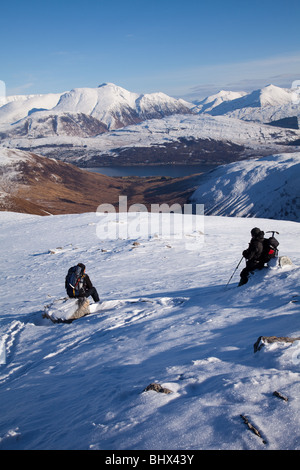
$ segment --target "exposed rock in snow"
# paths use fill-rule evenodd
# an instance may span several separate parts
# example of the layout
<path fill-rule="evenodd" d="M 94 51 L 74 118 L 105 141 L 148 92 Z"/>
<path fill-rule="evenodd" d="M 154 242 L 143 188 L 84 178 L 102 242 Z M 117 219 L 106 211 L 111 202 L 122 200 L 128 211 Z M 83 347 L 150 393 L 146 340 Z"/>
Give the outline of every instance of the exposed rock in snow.
<path fill-rule="evenodd" d="M 300 341 L 300 337 L 293 337 L 295 338 L 287 337 L 267 336 L 260 336 L 254 345 L 254 353 L 255 353 L 261 349 L 265 344 L 280 343 L 293 343 L 296 341 Z"/>
<path fill-rule="evenodd" d="M 155 392 L 168 394 L 173 393 L 171 390 L 165 387 L 163 387 L 158 383 L 150 383 L 144 390 L 144 392 L 151 391 L 155 391 Z"/>
<path fill-rule="evenodd" d="M 49 319 L 55 323 L 68 323 L 72 321 L 83 317 L 91 313 L 89 300 L 85 298 L 74 299 L 66 298 L 56 300 L 49 304 L 44 307 L 44 312 L 43 317 Z"/>

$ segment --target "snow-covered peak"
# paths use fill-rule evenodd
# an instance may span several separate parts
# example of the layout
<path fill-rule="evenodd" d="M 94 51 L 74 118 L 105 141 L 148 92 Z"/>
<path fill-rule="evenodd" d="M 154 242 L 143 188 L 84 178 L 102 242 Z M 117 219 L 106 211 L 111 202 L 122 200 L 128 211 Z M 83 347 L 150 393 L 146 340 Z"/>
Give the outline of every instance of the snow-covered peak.
<path fill-rule="evenodd" d="M 244 92 L 237 92 L 221 90 L 217 93 L 213 95 L 209 96 L 203 100 L 195 103 L 197 106 L 196 110 L 203 112 L 208 112 L 210 111 L 217 106 L 219 106 L 221 103 L 234 100 L 246 95 L 248 93 Z"/>
<path fill-rule="evenodd" d="M 261 89 L 258 89 L 237 98 L 217 103 L 212 107 L 207 109 L 198 107 L 200 112 L 207 112 L 212 115 L 225 115 L 241 119 L 265 122 L 269 122 L 273 120 L 277 120 L 288 117 L 299 116 L 299 107 L 295 103 L 294 90 L 281 88 L 271 84 Z"/>
<path fill-rule="evenodd" d="M 275 86 L 271 84 L 261 89 L 260 94 L 260 100 L 261 106 L 280 106 L 291 103 L 292 99 L 292 90 L 288 90 Z"/>
<path fill-rule="evenodd" d="M 77 88 L 63 95 L 58 104 L 53 110 L 53 112 L 62 112 L 83 113 L 94 117 L 102 121 L 107 123 L 107 116 L 109 112 L 114 112 L 122 115 L 126 111 L 130 110 L 135 113 L 147 113 L 155 108 L 157 110 L 159 109 L 163 114 L 165 109 L 174 111 L 178 108 L 183 107 L 183 103 L 161 92 L 140 95 L 129 91 L 112 83 L 105 83 L 96 88 Z"/>
<path fill-rule="evenodd" d="M 247 94 L 248 93 L 241 91 L 242 92 L 237 92 L 222 90 L 217 93 L 209 96 L 203 100 L 198 103 L 201 104 L 206 104 L 215 103 L 220 103 L 224 101 L 230 101 L 241 97 Z"/>
<path fill-rule="evenodd" d="M 233 100 L 229 103 L 225 103 L 217 109 L 220 111 L 231 110 L 252 107 L 280 106 L 288 104 L 292 102 L 292 94 L 291 90 L 287 90 L 273 85 L 269 85 L 263 88 L 255 90 L 239 98 Z"/>
<path fill-rule="evenodd" d="M 31 122 L 36 121 L 35 127 L 49 118 L 54 119 L 68 115 L 84 115 L 98 120 L 109 129 L 115 129 L 140 122 L 143 120 L 151 118 L 160 118 L 170 114 L 183 113 L 190 113 L 191 104 L 171 97 L 161 92 L 148 94 L 140 94 L 129 91 L 112 83 L 105 83 L 95 88 L 75 88 L 70 91 L 57 95 L 42 95 L 36 96 L 26 99 L 26 97 L 12 102 L 0 107 L 0 123 L 7 124 L 11 124 L 21 119 L 30 116 L 31 120 L 27 127 L 31 127 Z M 39 136 L 45 131 L 42 128 Z"/>
<path fill-rule="evenodd" d="M 107 109 L 125 104 L 132 106 L 139 95 L 135 93 L 132 93 L 124 89 L 113 84 L 104 84 L 97 88 L 76 88 L 67 93 L 63 94 L 57 106 L 52 110 L 55 112 L 81 112 L 95 117 L 107 111 Z"/>

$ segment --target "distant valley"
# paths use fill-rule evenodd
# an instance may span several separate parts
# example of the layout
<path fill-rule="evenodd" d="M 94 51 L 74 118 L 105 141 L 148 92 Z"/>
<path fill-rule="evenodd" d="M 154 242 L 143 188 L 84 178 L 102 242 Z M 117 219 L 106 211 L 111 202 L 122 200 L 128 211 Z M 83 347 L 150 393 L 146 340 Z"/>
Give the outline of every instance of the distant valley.
<path fill-rule="evenodd" d="M 202 165 L 207 167 L 245 161 L 275 154 L 295 154 L 300 149 L 299 108 L 296 92 L 271 85 L 251 93 L 222 91 L 204 100 L 192 103 L 170 97 L 162 93 L 142 94 L 133 93 L 110 83 L 94 88 L 80 88 L 59 94 L 15 96 L 0 99 L 0 209 L 46 215 L 95 211 L 99 204 L 110 203 L 117 208 L 119 195 L 127 195 L 129 204 L 140 203 L 149 207 L 152 203 L 183 204 L 192 198 L 194 191 L 207 180 L 215 188 L 214 172 L 207 175 L 195 175 L 179 178 L 116 178 L 81 170 L 80 168 L 112 166 L 153 165 Z M 215 209 L 227 214 L 224 205 L 211 206 L 205 198 L 212 214 Z M 245 214 L 251 213 L 251 200 L 246 206 Z M 224 181 L 228 180 L 227 169 L 221 171 Z M 217 193 L 212 192 L 210 198 L 212 202 Z M 211 194 L 208 187 L 205 194 Z M 228 201 L 232 196 L 228 191 Z"/>
<path fill-rule="evenodd" d="M 95 212 L 100 204 L 111 204 L 117 212 L 119 208 L 119 196 L 126 196 L 128 207 L 134 204 L 142 204 L 146 206 L 147 210 L 151 210 L 151 204 L 172 204 L 176 203 L 183 205 L 198 187 L 202 175 L 196 175 L 179 178 L 153 177 L 144 178 L 134 177 L 125 178 L 111 177 L 82 170 L 73 165 L 24 151 L 0 148 L 0 210 L 40 215 L 50 215 Z"/>

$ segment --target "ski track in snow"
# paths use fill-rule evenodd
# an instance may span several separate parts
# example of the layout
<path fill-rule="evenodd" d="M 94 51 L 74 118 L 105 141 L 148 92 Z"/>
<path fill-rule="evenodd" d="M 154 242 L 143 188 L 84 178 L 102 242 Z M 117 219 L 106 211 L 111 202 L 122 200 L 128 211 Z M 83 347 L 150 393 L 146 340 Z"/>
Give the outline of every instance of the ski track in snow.
<path fill-rule="evenodd" d="M 154 237 L 139 240 L 140 246 L 133 246 L 133 240 L 97 240 L 95 214 L 86 214 L 71 216 L 39 217 L 0 213 L 2 224 L 1 249 L 6 265 L 1 302 L 0 333 L 0 400 L 4 405 L 0 430 L 0 449 L 228 449 L 299 449 L 299 343 L 265 345 L 259 353 L 253 354 L 253 344 L 260 335 L 300 336 L 299 307 L 299 224 L 293 222 L 205 217 L 205 237 L 199 233 L 183 240 Z M 294 266 L 280 270 L 266 269 L 252 277 L 247 285 L 237 289 L 238 272 L 226 289 L 226 284 L 249 237 L 250 229 L 256 224 L 265 229 L 279 228 L 281 253 L 291 256 Z M 69 266 L 78 262 L 84 262 L 101 299 L 101 304 L 91 304 L 91 314 L 69 324 L 56 324 L 42 317 L 44 305 L 64 295 L 64 277 Z M 147 384 L 157 381 L 172 390 L 173 394 L 142 393 Z M 262 435 L 262 440 L 245 426 L 240 415 L 246 416 Z M 287 403 L 273 396 L 275 389 L 290 397 Z"/>

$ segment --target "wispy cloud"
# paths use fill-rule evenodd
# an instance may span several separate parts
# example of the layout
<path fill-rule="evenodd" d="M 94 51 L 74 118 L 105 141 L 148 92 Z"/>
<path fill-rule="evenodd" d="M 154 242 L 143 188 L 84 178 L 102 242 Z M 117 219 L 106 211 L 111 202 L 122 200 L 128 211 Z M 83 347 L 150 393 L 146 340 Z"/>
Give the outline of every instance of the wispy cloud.
<path fill-rule="evenodd" d="M 27 91 L 35 85 L 34 82 L 28 82 L 23 84 L 22 84 L 12 88 L 9 88 L 7 92 L 9 95 L 13 95 L 26 94 Z"/>
<path fill-rule="evenodd" d="M 179 94 L 184 94 L 185 99 L 197 99 L 219 91 L 222 89 L 226 89 L 234 91 L 250 91 L 267 85 L 271 83 L 278 86 L 286 87 L 290 87 L 294 80 L 300 79 L 300 53 L 290 56 L 283 56 L 271 57 L 257 60 L 245 61 L 236 63 L 218 64 L 196 67 L 188 71 L 184 71 L 184 82 Z M 194 81 L 194 84 L 188 87 L 186 81 L 187 72 L 189 74 L 190 82 Z"/>
<path fill-rule="evenodd" d="M 64 50 L 60 50 L 56 51 L 51 52 L 51 54 L 49 55 L 56 56 L 65 56 L 69 55 L 69 52 Z"/>

